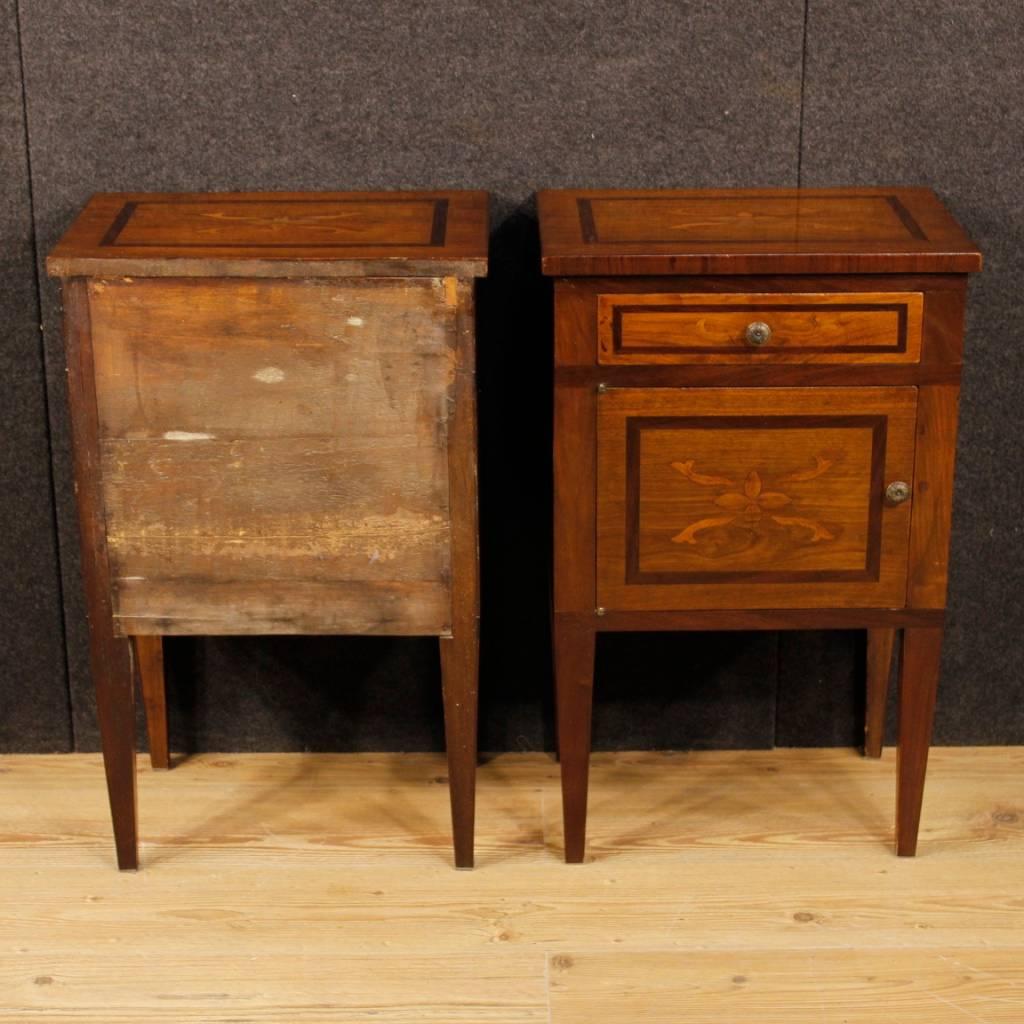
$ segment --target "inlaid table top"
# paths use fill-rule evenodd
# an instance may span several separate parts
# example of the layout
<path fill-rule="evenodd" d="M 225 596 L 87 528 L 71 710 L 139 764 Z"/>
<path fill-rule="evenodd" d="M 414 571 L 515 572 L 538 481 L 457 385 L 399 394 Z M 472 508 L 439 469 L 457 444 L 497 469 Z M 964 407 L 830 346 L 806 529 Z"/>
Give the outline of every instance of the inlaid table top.
<path fill-rule="evenodd" d="M 361 276 L 368 275 L 477 277 L 486 274 L 488 234 L 487 193 L 478 191 L 435 191 L 427 192 L 101 193 L 94 195 L 49 256 L 47 265 L 50 275 L 62 277 L 97 274 L 155 276 Z"/>
<path fill-rule="evenodd" d="M 981 254 L 930 189 L 857 187 L 837 189 L 758 189 L 679 191 L 552 190 L 539 193 L 544 273 L 563 276 L 586 275 L 681 274 L 967 272 L 981 270 Z"/>

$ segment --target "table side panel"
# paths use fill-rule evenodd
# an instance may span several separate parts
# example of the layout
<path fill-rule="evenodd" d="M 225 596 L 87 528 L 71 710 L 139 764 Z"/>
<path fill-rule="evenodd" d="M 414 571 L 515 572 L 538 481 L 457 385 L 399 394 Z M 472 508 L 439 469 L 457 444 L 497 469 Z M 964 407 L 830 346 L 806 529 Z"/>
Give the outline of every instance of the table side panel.
<path fill-rule="evenodd" d="M 553 436 L 554 500 L 553 531 L 554 583 L 553 606 L 556 612 L 592 612 L 595 606 L 596 507 L 596 393 L 593 385 L 559 385 L 555 388 Z M 574 282 L 558 281 L 555 295 L 555 334 L 556 362 L 571 362 L 586 358 L 587 347 L 594 344 L 594 298 Z"/>
<path fill-rule="evenodd" d="M 945 608 L 948 578 L 950 540 L 952 524 L 952 503 L 959 401 L 959 387 L 955 385 L 936 385 L 919 388 L 914 488 L 914 508 L 910 539 L 910 558 L 907 600 L 911 608 Z"/>

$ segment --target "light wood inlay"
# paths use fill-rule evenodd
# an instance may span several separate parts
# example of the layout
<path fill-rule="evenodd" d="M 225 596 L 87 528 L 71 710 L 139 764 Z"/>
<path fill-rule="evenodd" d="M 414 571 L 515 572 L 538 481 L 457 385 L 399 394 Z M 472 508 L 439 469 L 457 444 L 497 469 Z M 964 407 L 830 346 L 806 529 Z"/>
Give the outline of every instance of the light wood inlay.
<path fill-rule="evenodd" d="M 191 248 L 251 247 L 256 248 L 311 248 L 443 246 L 446 234 L 447 199 L 416 198 L 358 199 L 305 198 L 301 199 L 218 199 L 209 197 L 193 201 L 156 198 L 126 202 L 100 243 L 101 247 L 130 248 L 153 246 L 162 248 L 186 245 Z"/>
<path fill-rule="evenodd" d="M 616 190 L 544 190 L 538 194 L 545 273 L 554 275 L 759 274 L 966 272 L 981 270 L 981 254 L 929 188 L 859 187 L 822 189 Z"/>
<path fill-rule="evenodd" d="M 447 274 L 469 277 L 485 275 L 488 232 L 487 198 L 484 192 L 450 190 L 425 192 L 96 193 L 46 259 L 49 274 L 62 277 L 99 275 L 257 277 L 441 276 Z"/>
<path fill-rule="evenodd" d="M 598 603 L 610 609 L 809 607 L 822 604 L 825 590 L 831 607 L 903 605 L 910 512 L 908 506 L 882 507 L 885 480 L 912 478 L 916 388 L 866 389 L 612 389 L 598 398 Z"/>
<path fill-rule="evenodd" d="M 728 294 L 724 293 L 602 294 L 598 301 L 598 362 L 608 365 L 694 364 L 709 363 L 833 363 L 888 364 L 915 363 L 920 359 L 923 300 L 921 293 Z M 769 342 L 757 348 L 749 344 L 744 333 L 752 322 L 766 323 L 772 332 Z"/>
<path fill-rule="evenodd" d="M 426 635 L 438 637 L 456 867 L 473 866 L 479 612 L 473 278 L 487 272 L 487 193 L 447 192 L 331 193 L 94 194 L 47 258 L 48 273 L 62 278 L 70 406 L 93 676 L 119 868 L 139 866 L 134 756 L 136 735 L 131 650 L 144 695 L 154 765 L 169 767 L 161 637 L 166 634 L 353 634 Z"/>
<path fill-rule="evenodd" d="M 885 649 L 898 627 L 911 669 L 902 673 L 897 851 L 912 855 L 917 841 L 943 625 L 967 273 L 981 269 L 982 255 L 931 189 L 854 187 L 833 189 L 551 190 L 538 194 L 543 269 L 555 283 L 554 653 L 560 732 L 568 735 L 561 767 L 566 861 L 586 859 L 587 776 L 592 720 L 594 641 L 598 632 L 719 629 L 871 629 L 867 752 L 878 754 L 884 722 Z"/>

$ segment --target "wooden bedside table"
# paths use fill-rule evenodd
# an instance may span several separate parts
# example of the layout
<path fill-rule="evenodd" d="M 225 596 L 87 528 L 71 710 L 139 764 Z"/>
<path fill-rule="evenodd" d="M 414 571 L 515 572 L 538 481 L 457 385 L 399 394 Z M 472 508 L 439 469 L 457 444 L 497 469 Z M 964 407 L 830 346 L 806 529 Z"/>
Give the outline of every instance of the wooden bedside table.
<path fill-rule="evenodd" d="M 945 600 L 966 275 L 981 268 L 981 255 L 930 189 L 859 188 L 836 190 L 650 191 L 545 191 L 539 197 L 544 272 L 555 277 L 554 549 L 554 638 L 566 860 L 579 863 L 584 855 L 595 635 L 599 630 L 868 629 L 867 752 L 880 753 L 887 681 L 896 628 L 902 628 L 896 842 L 900 855 L 915 854 L 937 682 Z"/>
<path fill-rule="evenodd" d="M 477 713 L 478 595 L 473 279 L 487 273 L 487 195 L 481 192 L 396 193 L 99 194 L 93 197 L 47 260 L 49 273 L 62 279 L 76 485 L 94 679 L 119 868 L 137 868 L 133 669 L 141 676 L 154 765 L 168 766 L 161 638 L 165 634 L 364 634 L 437 635 L 440 641 L 456 865 L 472 867 Z"/>

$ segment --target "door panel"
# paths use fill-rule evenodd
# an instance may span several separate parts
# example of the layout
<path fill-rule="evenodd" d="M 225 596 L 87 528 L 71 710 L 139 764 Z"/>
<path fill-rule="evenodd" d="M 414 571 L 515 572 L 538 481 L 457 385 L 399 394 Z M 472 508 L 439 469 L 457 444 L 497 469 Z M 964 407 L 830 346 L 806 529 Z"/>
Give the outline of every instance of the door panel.
<path fill-rule="evenodd" d="M 897 479 L 912 483 L 916 388 L 754 389 L 610 389 L 598 398 L 598 604 L 611 609 L 664 610 L 687 608 L 850 607 L 903 607 L 911 504 L 892 505 L 883 498 L 887 483 Z"/>

